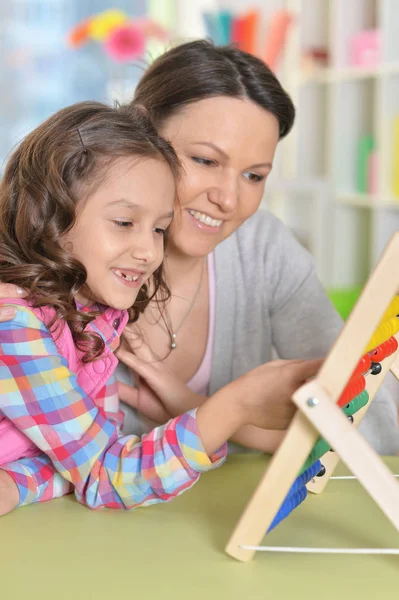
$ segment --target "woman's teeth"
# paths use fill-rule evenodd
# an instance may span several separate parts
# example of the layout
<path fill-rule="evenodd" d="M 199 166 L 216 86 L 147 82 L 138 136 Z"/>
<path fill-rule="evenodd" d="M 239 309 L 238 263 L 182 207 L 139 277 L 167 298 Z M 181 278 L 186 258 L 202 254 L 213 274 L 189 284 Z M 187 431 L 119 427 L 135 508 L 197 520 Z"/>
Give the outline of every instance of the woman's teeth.
<path fill-rule="evenodd" d="M 189 210 L 188 212 L 197 220 L 201 222 L 206 225 L 213 227 L 218 227 L 222 225 L 223 221 L 221 220 L 212 219 L 211 217 L 203 213 L 197 211 Z"/>
<path fill-rule="evenodd" d="M 131 282 L 136 281 L 139 279 L 140 275 L 129 276 L 120 271 L 121 270 L 114 269 L 113 272 L 119 277 L 126 280 Z"/>

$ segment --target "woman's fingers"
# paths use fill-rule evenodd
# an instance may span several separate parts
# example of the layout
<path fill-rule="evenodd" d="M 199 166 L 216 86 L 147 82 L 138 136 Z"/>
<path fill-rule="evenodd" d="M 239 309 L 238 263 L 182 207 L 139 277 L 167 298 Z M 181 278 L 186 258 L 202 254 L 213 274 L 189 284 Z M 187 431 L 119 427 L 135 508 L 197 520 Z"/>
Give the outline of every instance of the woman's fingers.
<path fill-rule="evenodd" d="M 156 423 L 161 424 L 167 422 L 170 418 L 162 403 L 156 395 L 144 382 L 140 381 L 139 386 L 137 389 L 118 381 L 118 391 L 120 400 L 124 402 L 136 410 L 145 417 Z"/>
<path fill-rule="evenodd" d="M 117 358 L 127 366 L 143 377 L 149 377 L 152 373 L 153 369 L 151 364 L 144 362 L 134 354 L 128 350 L 123 348 L 119 348 L 116 353 Z"/>
<path fill-rule="evenodd" d="M 133 408 L 138 409 L 138 390 L 131 386 L 124 383 L 118 381 L 118 392 L 120 400 L 124 402 Z"/>
<path fill-rule="evenodd" d="M 171 416 L 167 411 L 164 405 L 155 392 L 149 387 L 145 381 L 140 381 L 139 392 L 139 412 L 156 423 L 163 424 L 170 420 Z"/>

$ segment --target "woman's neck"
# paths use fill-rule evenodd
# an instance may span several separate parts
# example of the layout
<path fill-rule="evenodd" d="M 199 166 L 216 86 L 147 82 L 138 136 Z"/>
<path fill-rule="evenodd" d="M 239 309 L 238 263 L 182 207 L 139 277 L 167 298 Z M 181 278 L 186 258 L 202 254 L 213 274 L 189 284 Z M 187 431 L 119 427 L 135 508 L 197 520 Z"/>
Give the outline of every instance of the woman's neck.
<path fill-rule="evenodd" d="M 192 280 L 198 280 L 198 274 L 203 268 L 203 263 L 207 260 L 207 256 L 203 257 L 192 257 L 180 254 L 171 250 L 165 257 L 165 269 L 168 285 L 173 289 L 174 287 L 184 285 L 184 281 L 188 283 Z"/>

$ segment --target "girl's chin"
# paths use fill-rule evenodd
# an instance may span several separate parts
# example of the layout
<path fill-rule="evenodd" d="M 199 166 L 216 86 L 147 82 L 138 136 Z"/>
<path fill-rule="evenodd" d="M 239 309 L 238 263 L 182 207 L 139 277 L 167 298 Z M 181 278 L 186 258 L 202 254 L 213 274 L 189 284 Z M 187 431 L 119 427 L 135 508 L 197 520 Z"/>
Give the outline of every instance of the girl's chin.
<path fill-rule="evenodd" d="M 132 307 L 137 298 L 138 292 L 136 293 L 122 296 L 115 294 L 106 294 L 104 295 L 100 294 L 96 295 L 96 300 L 93 302 L 118 310 L 126 310 Z"/>

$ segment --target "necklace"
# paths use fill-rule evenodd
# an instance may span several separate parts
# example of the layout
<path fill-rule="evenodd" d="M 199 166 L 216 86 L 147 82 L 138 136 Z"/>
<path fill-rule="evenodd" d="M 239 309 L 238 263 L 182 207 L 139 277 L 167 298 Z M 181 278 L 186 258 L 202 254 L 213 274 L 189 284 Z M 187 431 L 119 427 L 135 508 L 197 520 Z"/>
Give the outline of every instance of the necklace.
<path fill-rule="evenodd" d="M 161 321 L 157 321 L 157 324 L 163 328 L 168 334 L 170 338 L 170 346 L 171 350 L 176 349 L 177 345 L 177 335 L 180 330 L 191 312 L 195 304 L 201 290 L 205 268 L 205 258 L 203 261 L 201 273 L 198 285 L 194 295 L 191 301 L 188 309 L 184 315 L 178 326 L 174 329 L 169 313 L 165 310 L 165 321 L 167 322 L 167 326 Z"/>

